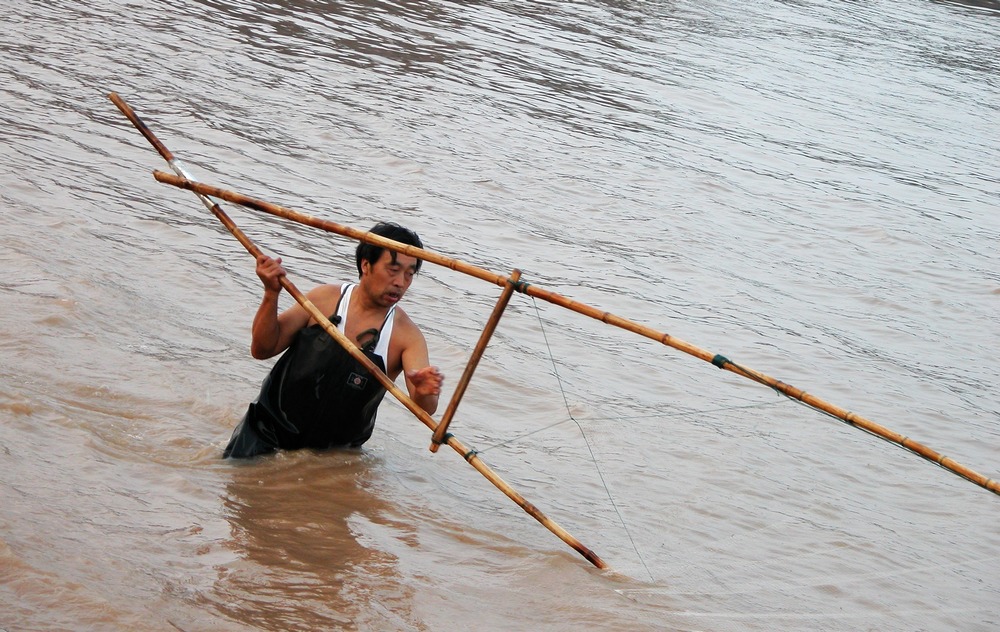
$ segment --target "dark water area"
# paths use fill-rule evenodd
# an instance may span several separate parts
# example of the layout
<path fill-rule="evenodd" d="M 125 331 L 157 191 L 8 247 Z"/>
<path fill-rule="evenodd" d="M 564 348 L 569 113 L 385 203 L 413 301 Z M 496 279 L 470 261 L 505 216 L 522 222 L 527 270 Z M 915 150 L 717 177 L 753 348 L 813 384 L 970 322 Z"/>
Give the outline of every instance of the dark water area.
<path fill-rule="evenodd" d="M 430 249 L 502 275 L 521 268 L 527 282 L 626 318 L 794 385 L 928 446 L 988 477 L 1000 478 L 1000 254 L 1000 9 L 995 2 L 533 2 L 180 2 L 169 7 L 120 1 L 12 1 L 0 13 L 0 538 L 0 630 L 25 630 L 523 630 L 995 630 L 1000 628 L 1000 497 L 922 458 L 688 354 L 521 293 L 514 296 L 451 426 L 502 478 L 610 564 L 598 571 L 512 503 L 449 449 L 429 453 L 430 432 L 395 401 L 384 402 L 374 436 L 360 451 L 287 453 L 239 465 L 218 458 L 270 364 L 249 358 L 250 325 L 262 291 L 250 257 L 195 197 L 151 178 L 165 163 L 106 97 L 119 92 L 197 178 L 361 230 L 387 218 L 416 229 Z M 442 267 L 426 265 L 404 300 L 453 392 L 500 288 Z M 351 240 L 228 204 L 233 219 L 263 250 L 283 257 L 293 282 L 302 289 L 355 277 Z"/>

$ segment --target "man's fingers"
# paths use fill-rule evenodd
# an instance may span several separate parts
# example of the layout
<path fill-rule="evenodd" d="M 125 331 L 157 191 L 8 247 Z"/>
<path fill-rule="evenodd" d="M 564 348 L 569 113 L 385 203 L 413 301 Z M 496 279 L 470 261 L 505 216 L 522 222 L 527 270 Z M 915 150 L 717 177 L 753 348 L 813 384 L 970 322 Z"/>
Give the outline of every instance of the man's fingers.
<path fill-rule="evenodd" d="M 439 388 L 443 381 L 444 377 L 436 367 L 432 366 L 428 366 L 421 369 L 406 372 L 407 377 L 416 384 L 425 385 L 433 385 Z"/>

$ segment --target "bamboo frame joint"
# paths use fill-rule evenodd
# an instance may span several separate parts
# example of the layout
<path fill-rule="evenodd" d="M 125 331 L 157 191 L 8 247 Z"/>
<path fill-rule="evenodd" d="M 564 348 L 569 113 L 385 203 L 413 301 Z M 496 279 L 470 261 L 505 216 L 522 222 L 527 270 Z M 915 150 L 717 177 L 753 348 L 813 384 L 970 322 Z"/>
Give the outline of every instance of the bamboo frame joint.
<path fill-rule="evenodd" d="M 514 291 L 524 294 L 528 294 L 528 289 L 532 285 L 526 281 L 507 279 L 507 283 L 509 283 L 513 287 Z"/>
<path fill-rule="evenodd" d="M 432 437 L 432 441 L 434 445 L 439 446 L 443 444 L 447 444 L 448 442 L 454 436 L 451 432 L 447 432 L 438 439 L 436 435 Z"/>

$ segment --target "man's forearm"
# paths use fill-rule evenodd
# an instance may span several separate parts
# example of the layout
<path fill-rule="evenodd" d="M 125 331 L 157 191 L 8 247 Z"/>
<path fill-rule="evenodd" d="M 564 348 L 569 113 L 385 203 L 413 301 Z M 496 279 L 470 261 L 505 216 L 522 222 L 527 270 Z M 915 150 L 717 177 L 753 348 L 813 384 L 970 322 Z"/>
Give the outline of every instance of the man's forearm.
<path fill-rule="evenodd" d="M 254 319 L 252 329 L 251 355 L 258 359 L 265 359 L 273 356 L 280 338 L 280 325 L 278 319 L 278 299 L 279 293 L 266 290 Z"/>
<path fill-rule="evenodd" d="M 413 398 L 414 402 L 423 409 L 430 415 L 433 415 L 437 409 L 439 401 L 439 396 L 436 394 L 430 394 L 428 395 L 418 395 Z"/>

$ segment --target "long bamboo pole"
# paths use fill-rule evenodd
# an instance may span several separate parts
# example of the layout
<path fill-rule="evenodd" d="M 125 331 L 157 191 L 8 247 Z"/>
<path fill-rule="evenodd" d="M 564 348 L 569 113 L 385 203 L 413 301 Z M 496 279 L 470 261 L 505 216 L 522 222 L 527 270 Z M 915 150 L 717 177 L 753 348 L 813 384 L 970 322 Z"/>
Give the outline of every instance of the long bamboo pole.
<path fill-rule="evenodd" d="M 1000 496 L 1000 482 L 979 473 L 906 436 L 891 430 L 867 418 L 835 405 L 768 375 L 733 362 L 724 356 L 710 352 L 678 338 L 650 327 L 576 301 L 551 291 L 519 281 L 515 286 L 515 290 L 656 341 L 770 388 L 906 449 Z M 312 216 L 242 194 L 157 171 L 153 174 L 159 181 L 205 195 L 209 195 L 330 232 L 385 247 L 394 248 L 385 238 Z M 508 282 L 506 277 L 432 251 L 410 246 L 401 248 L 397 245 L 394 249 L 409 255 L 503 286 Z"/>
<path fill-rule="evenodd" d="M 361 363 L 391 394 L 433 432 L 438 424 L 405 393 L 340 331 L 328 318 L 284 276 L 279 279 L 282 286 L 350 355 Z M 526 512 L 598 568 L 608 568 L 603 560 L 554 521 L 546 516 L 500 477 L 479 458 L 475 450 L 470 449 L 451 434 L 446 442 L 472 466 Z M 191 180 L 171 152 L 166 148 L 120 96 L 112 92 L 109 97 L 122 112 L 181 176 L 186 182 Z M 263 253 L 231 219 L 220 206 L 205 195 L 198 193 L 199 198 L 252 256 L 257 257 Z M 404 244 L 386 239 L 398 251 Z"/>

